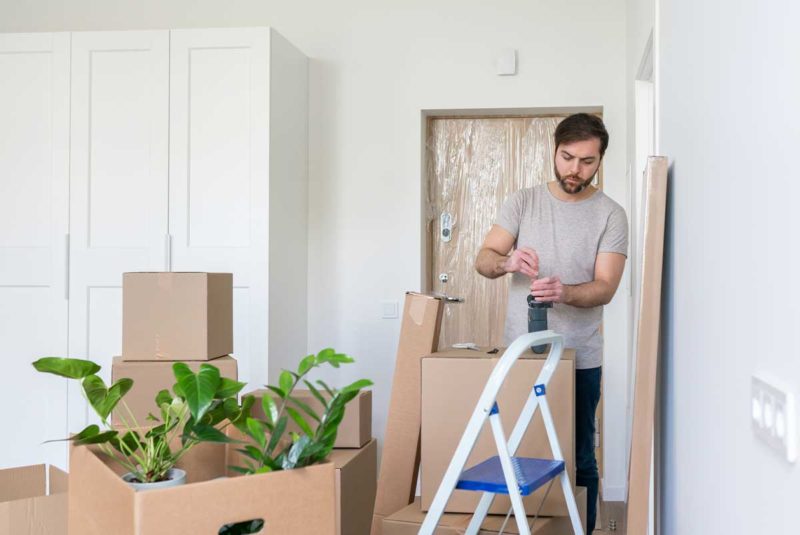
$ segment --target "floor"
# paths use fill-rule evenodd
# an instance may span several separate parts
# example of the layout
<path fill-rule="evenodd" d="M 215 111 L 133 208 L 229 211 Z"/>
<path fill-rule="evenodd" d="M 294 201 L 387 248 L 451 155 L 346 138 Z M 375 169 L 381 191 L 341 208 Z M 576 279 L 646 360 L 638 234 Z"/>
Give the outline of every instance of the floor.
<path fill-rule="evenodd" d="M 601 502 L 599 510 L 599 523 L 602 527 L 602 530 L 598 529 L 594 531 L 594 535 L 625 535 L 625 518 L 626 514 L 625 502 Z"/>

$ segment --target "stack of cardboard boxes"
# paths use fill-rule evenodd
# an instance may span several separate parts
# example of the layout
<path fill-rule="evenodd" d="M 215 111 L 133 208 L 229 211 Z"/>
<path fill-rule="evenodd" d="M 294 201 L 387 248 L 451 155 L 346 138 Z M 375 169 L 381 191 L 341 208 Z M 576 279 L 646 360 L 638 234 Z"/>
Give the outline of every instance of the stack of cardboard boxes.
<path fill-rule="evenodd" d="M 189 451 L 178 465 L 186 470 L 189 484 L 161 491 L 135 493 L 118 477 L 120 470 L 90 448 L 73 448 L 70 461 L 69 524 L 72 533 L 91 534 L 150 535 L 160 533 L 216 533 L 227 524 L 261 519 L 275 533 L 362 535 L 368 534 L 375 493 L 378 447 L 371 435 L 371 392 L 365 391 L 348 405 L 329 462 L 296 470 L 235 477 L 228 469 L 241 445 L 201 444 Z M 128 407 L 113 414 L 113 422 L 145 424 L 147 415 L 155 409 L 155 396 L 161 389 L 171 389 L 175 381 L 171 364 L 182 360 L 196 371 L 204 361 L 219 368 L 222 376 L 237 379 L 237 367 L 232 355 L 232 275 L 215 273 L 126 273 L 123 277 L 123 354 L 113 360 L 112 379 L 133 378 L 134 386 L 125 398 Z M 318 401 L 301 390 L 294 394 L 319 411 Z M 254 417 L 261 408 L 261 402 L 254 404 Z"/>
<path fill-rule="evenodd" d="M 193 273 L 162 272 L 158 273 L 124 273 L 123 278 L 123 326 L 122 355 L 114 358 L 112 366 L 112 382 L 124 377 L 133 379 L 134 385 L 124 400 L 131 414 L 120 406 L 112 415 L 113 424 L 126 423 L 131 426 L 147 426 L 147 414 L 156 412 L 155 397 L 163 389 L 171 390 L 175 382 L 172 367 L 174 362 L 185 361 L 195 372 L 204 361 L 217 367 L 223 377 L 238 379 L 237 362 L 231 355 L 233 351 L 233 282 L 231 273 Z"/>
<path fill-rule="evenodd" d="M 490 374 L 503 352 L 488 348 L 481 350 L 450 350 L 438 352 L 438 338 L 444 302 L 426 295 L 408 293 L 406 300 L 392 393 L 372 531 L 372 535 L 411 535 L 417 533 Z M 574 350 L 566 350 L 548 386 L 548 399 L 569 476 L 575 492 L 581 516 L 585 518 L 585 488 L 575 487 L 574 428 Z M 508 434 L 512 428 L 547 357 L 528 351 L 514 366 L 498 396 L 501 417 Z M 455 490 L 448 503 L 436 533 L 449 534 L 463 533 L 480 497 L 479 493 Z M 542 518 L 536 521 L 535 534 L 572 533 L 562 489 L 555 483 L 541 509 Z M 552 457 L 541 414 L 537 412 L 517 452 L 520 457 Z M 496 447 L 487 423 L 467 462 L 467 468 L 497 453 Z M 498 496 L 481 530 L 481 534 L 497 533 L 510 504 L 506 496 Z M 545 492 L 543 488 L 525 499 L 526 510 L 530 515 L 536 512 Z M 415 498 L 417 470 L 421 475 L 420 496 Z M 506 528 L 506 533 L 517 533 L 512 520 Z"/>

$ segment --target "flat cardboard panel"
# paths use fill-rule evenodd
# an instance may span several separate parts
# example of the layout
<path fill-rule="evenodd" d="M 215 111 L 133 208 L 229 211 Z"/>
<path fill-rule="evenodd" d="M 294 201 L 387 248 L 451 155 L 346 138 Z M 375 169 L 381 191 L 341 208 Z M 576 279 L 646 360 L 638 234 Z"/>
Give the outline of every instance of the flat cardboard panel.
<path fill-rule="evenodd" d="M 146 418 L 149 413 L 159 414 L 155 401 L 156 394 L 163 389 L 172 390 L 175 380 L 172 368 L 173 362 L 139 361 L 126 361 L 119 357 L 114 357 L 112 364 L 112 382 L 124 378 L 131 378 L 135 384 L 123 399 L 136 421 L 131 423 L 130 414 L 121 406 L 112 412 L 112 424 L 117 425 L 121 424 L 123 419 L 127 421 L 131 427 L 136 427 L 148 425 Z M 186 362 L 190 369 L 196 372 L 202 364 L 209 364 L 219 368 L 222 377 L 238 380 L 238 370 L 236 361 L 231 355 L 208 361 L 192 361 Z"/>
<path fill-rule="evenodd" d="M 155 272 L 151 273 L 124 273 L 123 278 L 123 342 L 122 359 L 128 361 L 175 361 L 210 360 L 233 352 L 232 319 L 232 273 L 199 273 Z"/>
<path fill-rule="evenodd" d="M 4 470 L 0 471 L 0 533 L 5 534 L 34 535 L 66 535 L 67 502 L 66 487 L 66 474 L 52 465 L 48 469 L 51 479 L 49 496 L 45 491 L 46 481 L 44 464 Z"/>
<path fill-rule="evenodd" d="M 486 383 L 503 350 L 495 354 L 469 350 L 447 350 L 422 358 L 422 402 L 421 505 L 423 512 L 428 510 Z M 547 397 L 571 483 L 575 486 L 574 421 L 574 350 L 566 349 L 548 385 Z M 546 355 L 537 355 L 529 350 L 517 361 L 506 379 L 497 399 L 505 435 L 508 439 L 524 405 L 530 396 L 535 382 L 544 364 Z M 522 457 L 553 458 L 540 410 L 538 409 L 516 454 Z M 467 468 L 497 454 L 496 446 L 487 420 L 466 464 Z M 474 511 L 481 493 L 455 490 L 444 512 L 465 513 Z M 547 516 L 568 514 L 562 490 L 555 482 L 540 513 Z M 507 496 L 498 496 L 490 509 L 491 514 L 505 514 L 511 505 Z M 542 488 L 524 500 L 527 510 L 536 511 L 547 489 Z"/>
<path fill-rule="evenodd" d="M 644 242 L 640 315 L 638 325 L 631 452 L 630 456 L 627 509 L 627 524 L 628 534 L 645 533 L 648 528 L 651 461 L 653 442 L 660 320 L 664 233 L 666 204 L 668 161 L 666 157 L 650 157 L 647 164 L 645 182 Z"/>
<path fill-rule="evenodd" d="M 246 476 L 207 480 L 172 488 L 135 493 L 94 450 L 84 447 L 72 448 L 70 463 L 69 512 L 69 532 L 84 535 L 159 535 L 165 533 L 215 534 L 225 524 L 260 518 L 265 521 L 265 533 L 278 533 L 335 535 L 335 468 L 330 462 L 301 469 Z M 218 473 L 225 470 L 223 455 L 221 463 L 216 466 Z M 186 457 L 192 456 L 196 450 L 191 450 Z M 189 514 L 193 511 L 203 514 Z"/>
<path fill-rule="evenodd" d="M 339 426 L 334 448 L 360 448 L 370 441 L 372 430 L 372 391 L 366 390 L 361 392 L 357 397 L 347 404 L 344 417 Z M 319 415 L 324 411 L 322 404 L 307 390 L 298 389 L 293 392 L 292 396 L 305 403 Z M 246 395 L 254 395 L 257 399 L 252 409 L 253 416 L 261 419 L 265 417 L 261 403 L 261 399 L 268 390 L 264 389 L 258 389 Z M 286 431 L 299 431 L 298 426 L 290 419 Z M 317 425 L 310 417 L 305 417 L 312 429 L 316 429 Z M 330 397 L 327 393 L 323 391 L 323 396 Z"/>
<path fill-rule="evenodd" d="M 412 502 L 416 488 L 420 446 L 420 362 L 422 357 L 435 351 L 438 346 L 444 303 L 439 298 L 408 292 L 406 296 L 384 441 L 371 535 L 381 535 L 382 519 Z"/>
<path fill-rule="evenodd" d="M 373 438 L 367 445 L 360 449 L 336 449 L 331 452 L 329 458 L 336 468 L 337 526 L 337 535 L 369 535 L 377 485 L 377 441 Z"/>
<path fill-rule="evenodd" d="M 420 507 L 420 500 L 416 499 L 413 503 L 391 515 L 383 520 L 383 535 L 416 535 L 424 519 L 426 514 Z M 456 513 L 445 513 L 441 518 L 434 535 L 463 535 L 471 519 L 472 514 Z M 573 533 L 569 517 L 541 517 L 536 520 L 533 535 L 561 535 Z M 479 535 L 498 535 L 506 515 L 488 515 L 479 531 Z M 578 508 L 582 523 L 585 527 L 586 509 L 586 491 L 585 487 L 579 487 L 576 496 Z M 503 534 L 519 534 L 513 515 L 503 530 Z M 529 515 L 529 524 L 534 519 Z"/>

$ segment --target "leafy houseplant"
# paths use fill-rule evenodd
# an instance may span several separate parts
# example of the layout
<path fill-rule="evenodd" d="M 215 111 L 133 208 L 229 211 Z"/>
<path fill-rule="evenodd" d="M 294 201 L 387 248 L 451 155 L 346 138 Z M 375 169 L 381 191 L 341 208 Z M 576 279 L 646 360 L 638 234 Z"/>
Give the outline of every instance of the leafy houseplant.
<path fill-rule="evenodd" d="M 263 394 L 262 403 L 265 421 L 249 416 L 256 399 L 251 395 L 242 397 L 241 416 L 232 422 L 250 443 L 237 451 L 244 455 L 244 466 L 229 466 L 232 470 L 245 474 L 256 474 L 305 467 L 324 461 L 332 449 L 336 439 L 338 428 L 344 416 L 346 404 L 356 397 L 362 389 L 372 385 L 371 381 L 365 379 L 359 380 L 339 390 L 330 387 L 322 380 L 315 381 L 328 397 L 304 377 L 314 369 L 326 364 L 338 369 L 341 364 L 355 362 L 352 358 L 329 348 L 305 357 L 300 361 L 296 372 L 285 370 L 279 375 L 279 386 L 266 385 L 268 389 L 276 395 L 275 399 L 268 393 Z M 264 524 L 263 520 L 253 520 L 226 525 L 219 531 L 220 535 L 245 535 L 260 532 Z M 293 397 L 292 393 L 301 380 L 325 410 L 320 415 L 305 403 Z M 284 436 L 290 417 L 302 432 L 290 432 L 288 438 Z M 317 426 L 314 430 L 306 417 L 316 422 Z"/>
<path fill-rule="evenodd" d="M 173 364 L 173 372 L 177 382 L 173 387 L 174 396 L 167 390 L 160 391 L 155 398 L 161 418 L 149 414 L 148 419 L 154 426 L 146 430 L 136 420 L 123 399 L 134 383 L 129 377 L 118 380 L 109 387 L 97 374 L 102 367 L 89 360 L 53 357 L 43 357 L 32 364 L 38 371 L 80 381 L 85 398 L 99 417 L 103 427 L 93 424 L 68 439 L 79 445 L 97 445 L 104 454 L 130 472 L 123 478 L 132 483 L 154 483 L 167 480 L 176 463 L 187 451 L 200 442 L 231 442 L 221 429 L 243 416 L 236 396 L 246 384 L 222 377 L 217 368 L 209 364 L 202 364 L 197 373 L 192 372 L 186 364 L 181 362 Z M 122 431 L 113 428 L 109 421 L 110 414 L 119 404 L 124 411 L 120 416 Z M 173 445 L 179 436 L 179 445 Z"/>
<path fill-rule="evenodd" d="M 352 358 L 328 348 L 315 355 L 311 354 L 301 360 L 296 372 L 285 370 L 279 375 L 279 386 L 266 385 L 275 397 L 266 392 L 262 399 L 262 405 L 266 420 L 259 420 L 249 415 L 256 398 L 246 395 L 242 401 L 242 417 L 235 422 L 236 427 L 245 434 L 250 443 L 238 451 L 246 457 L 244 466 L 232 466 L 231 469 L 244 474 L 262 473 L 304 467 L 324 461 L 332 449 L 337 435 L 338 427 L 344 416 L 346 404 L 356 397 L 362 389 L 374 383 L 365 379 L 359 380 L 339 390 L 331 388 L 323 380 L 317 380 L 317 384 L 325 391 L 327 397 L 305 377 L 313 370 L 325 364 L 338 368 L 342 364 L 354 362 Z M 293 397 L 292 393 L 301 380 L 325 410 L 320 415 L 305 403 Z M 284 437 L 289 418 L 296 423 L 301 432 L 291 432 L 288 437 Z M 316 429 L 312 429 L 307 417 L 316 422 Z"/>

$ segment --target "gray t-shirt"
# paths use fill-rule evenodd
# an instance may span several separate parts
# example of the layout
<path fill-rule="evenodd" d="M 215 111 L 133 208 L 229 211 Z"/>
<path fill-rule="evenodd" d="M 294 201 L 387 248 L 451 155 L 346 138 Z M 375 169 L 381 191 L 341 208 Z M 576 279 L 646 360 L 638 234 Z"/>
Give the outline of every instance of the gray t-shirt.
<path fill-rule="evenodd" d="M 537 252 L 539 259 L 539 277 L 559 276 L 563 284 L 576 285 L 594 280 L 594 268 L 597 254 L 603 252 L 619 253 L 627 256 L 628 240 L 628 225 L 624 209 L 600 190 L 585 200 L 573 202 L 559 200 L 550 192 L 547 184 L 517 191 L 506 200 L 495 222 L 516 237 L 515 248 L 530 247 Z M 576 348 L 576 369 L 595 368 L 602 365 L 603 340 L 601 331 L 602 307 L 579 308 L 557 302 L 548 312 L 548 328 L 564 335 L 566 347 Z M 520 335 L 528 332 L 527 319 L 527 297 L 530 292 L 530 279 L 525 274 L 513 273 L 510 285 L 505 330 L 505 343 L 509 344 Z"/>

